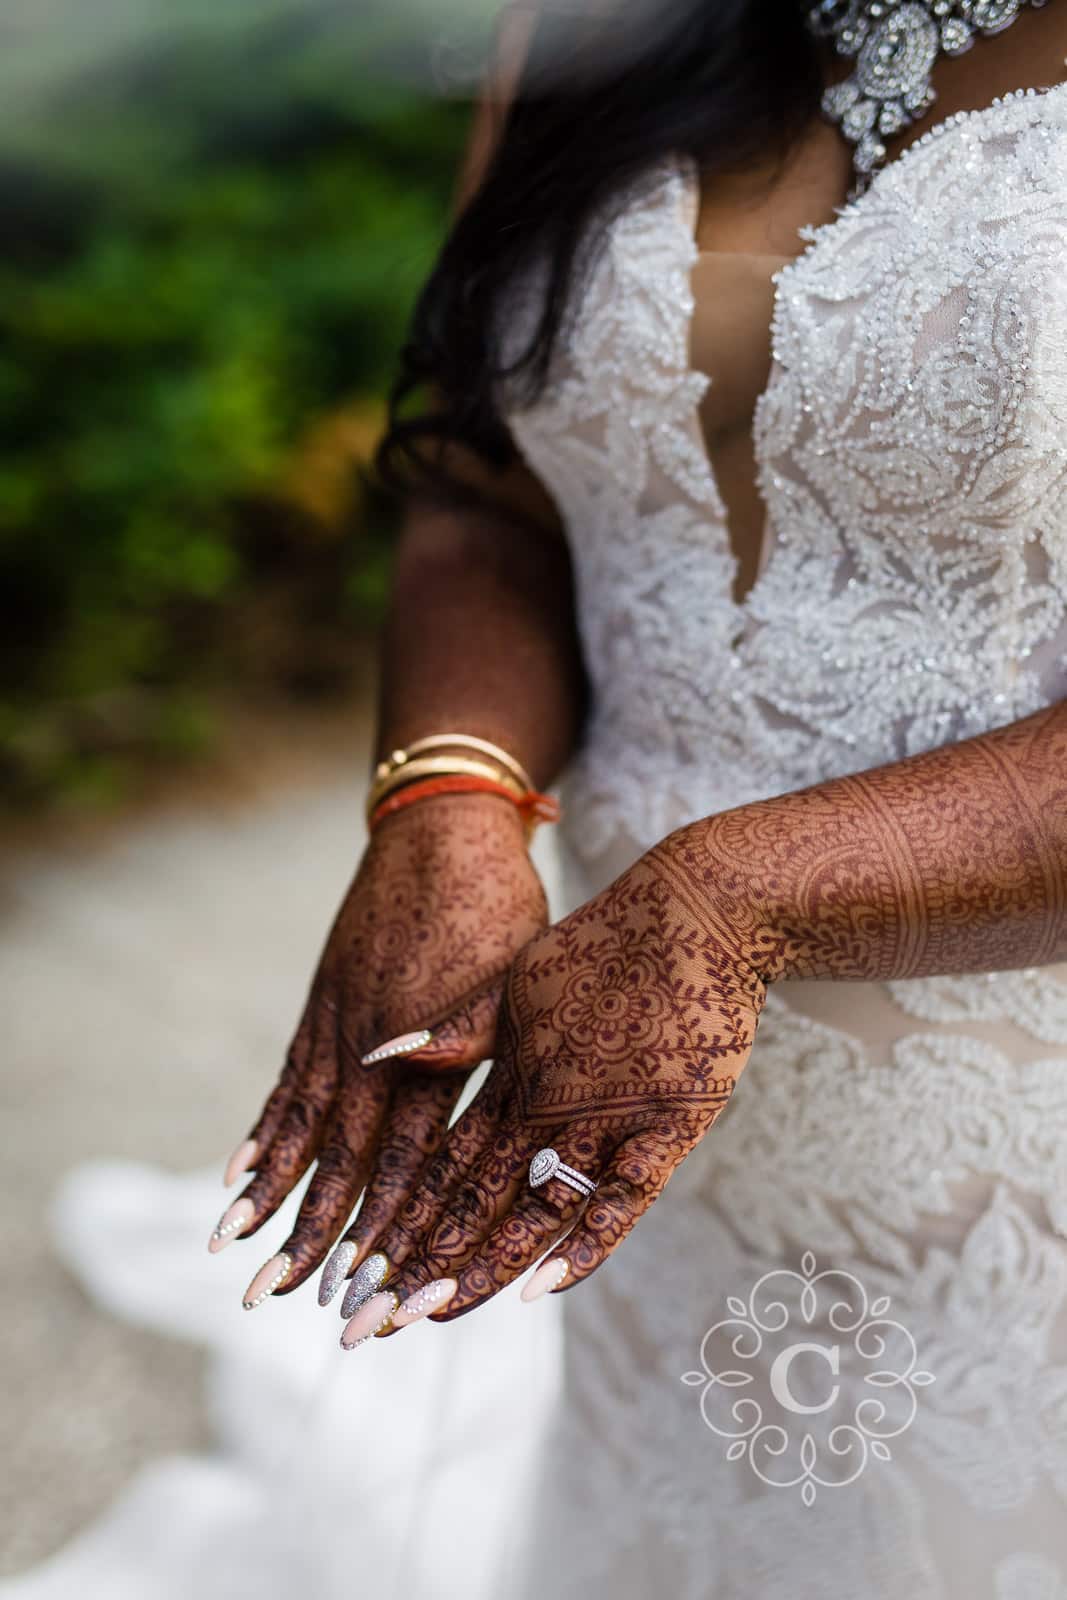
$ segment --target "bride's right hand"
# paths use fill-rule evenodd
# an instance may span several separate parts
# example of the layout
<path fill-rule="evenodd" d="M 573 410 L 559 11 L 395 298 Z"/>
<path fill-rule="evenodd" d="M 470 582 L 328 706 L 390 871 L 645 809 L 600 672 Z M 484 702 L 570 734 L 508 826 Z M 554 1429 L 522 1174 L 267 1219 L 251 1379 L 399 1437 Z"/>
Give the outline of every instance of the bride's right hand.
<path fill-rule="evenodd" d="M 469 1072 L 490 1053 L 503 977 L 515 953 L 548 922 L 543 886 L 530 862 L 521 816 L 510 802 L 492 795 L 454 795 L 421 802 L 386 819 L 376 828 L 330 933 L 283 1071 L 258 1120 L 227 1166 L 227 1182 L 254 1168 L 254 1177 L 212 1235 L 212 1250 L 259 1231 L 315 1160 L 318 1164 L 290 1236 L 249 1286 L 245 1304 L 259 1303 L 265 1292 L 288 1292 L 307 1278 L 336 1241 L 373 1169 L 375 1176 L 347 1238 L 356 1246 L 345 1266 L 350 1274 L 368 1243 L 388 1224 L 410 1190 L 425 1159 L 437 1149 Z M 368 1065 L 360 1061 L 373 1045 L 457 1012 L 464 1016 L 468 1047 L 436 1068 L 423 1051 L 417 1066 L 400 1055 Z"/>

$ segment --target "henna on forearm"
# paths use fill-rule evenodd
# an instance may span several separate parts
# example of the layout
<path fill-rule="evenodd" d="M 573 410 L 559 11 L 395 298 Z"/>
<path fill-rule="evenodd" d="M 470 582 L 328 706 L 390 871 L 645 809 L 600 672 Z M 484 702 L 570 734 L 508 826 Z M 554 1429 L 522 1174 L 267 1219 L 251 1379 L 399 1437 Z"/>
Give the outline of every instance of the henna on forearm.
<path fill-rule="evenodd" d="M 1067 701 L 986 734 L 786 795 L 734 809 L 680 830 L 655 851 L 682 898 L 696 895 L 765 983 L 784 977 L 884 980 L 1009 969 L 1067 960 Z"/>

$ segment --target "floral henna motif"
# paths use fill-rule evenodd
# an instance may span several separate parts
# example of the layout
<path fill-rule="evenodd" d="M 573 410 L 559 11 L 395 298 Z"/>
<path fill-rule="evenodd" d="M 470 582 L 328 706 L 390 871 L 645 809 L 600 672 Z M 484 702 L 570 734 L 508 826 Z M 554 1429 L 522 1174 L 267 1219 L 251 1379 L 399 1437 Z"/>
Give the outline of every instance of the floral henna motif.
<path fill-rule="evenodd" d="M 437 797 L 389 818 L 376 829 L 330 934 L 285 1069 L 250 1137 L 256 1144 L 255 1174 L 245 1193 L 256 1209 L 243 1238 L 260 1228 L 315 1160 L 318 1164 L 292 1235 L 282 1248 L 294 1263 L 281 1292 L 290 1292 L 315 1268 L 343 1228 L 377 1158 L 358 1238 L 387 1225 L 443 1136 L 468 1071 L 490 1051 L 503 977 L 513 956 L 548 919 L 543 889 L 529 859 L 520 818 L 512 805 L 495 796 Z M 360 1058 L 383 1039 L 450 1018 L 449 1047 L 418 1063 L 403 1057 L 365 1066 Z"/>
<path fill-rule="evenodd" d="M 471 1309 L 559 1244 L 551 1258 L 569 1264 L 557 1293 L 583 1280 L 615 1249 L 726 1106 L 751 1050 L 768 985 L 782 977 L 879 980 L 1036 966 L 1067 958 L 1067 706 L 1065 702 L 977 738 L 715 816 L 674 832 L 584 907 L 532 940 L 512 966 L 487 1085 L 494 1110 L 454 1164 L 451 1135 L 434 1161 L 441 1186 L 424 1183 L 404 1211 L 404 1257 L 392 1287 L 402 1297 L 432 1278 L 455 1277 L 459 1288 L 435 1317 L 444 1321 Z M 526 1174 L 533 1153 L 546 1145 L 599 1186 L 588 1201 L 555 1178 L 532 1190 Z"/>
<path fill-rule="evenodd" d="M 397 1221 L 405 1228 L 400 1269 L 391 1285 L 402 1297 L 432 1278 L 455 1276 L 459 1287 L 440 1316 L 460 1315 L 534 1263 L 583 1213 L 568 1243 L 569 1282 L 581 1280 L 616 1246 L 726 1106 L 752 1046 L 765 989 L 759 978 L 722 954 L 654 865 L 642 860 L 591 902 L 533 940 L 513 965 L 493 1055 L 495 1064 L 483 1094 L 495 1093 L 500 1111 L 481 1131 L 478 1155 L 465 1151 L 459 1179 L 434 1189 L 433 1169 Z M 530 1189 L 527 1173 L 532 1156 L 545 1145 L 556 1149 L 564 1162 L 600 1182 L 589 1202 L 557 1178 Z M 451 1134 L 435 1165 L 447 1174 Z M 396 1236 L 378 1243 L 388 1252 Z"/>

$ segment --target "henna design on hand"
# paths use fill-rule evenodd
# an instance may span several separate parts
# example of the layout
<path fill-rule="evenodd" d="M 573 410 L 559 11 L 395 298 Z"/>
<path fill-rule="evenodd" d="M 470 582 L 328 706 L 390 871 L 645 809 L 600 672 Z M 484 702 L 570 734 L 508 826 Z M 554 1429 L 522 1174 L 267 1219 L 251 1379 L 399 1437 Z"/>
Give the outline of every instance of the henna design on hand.
<path fill-rule="evenodd" d="M 242 1238 L 257 1232 L 316 1159 L 318 1163 L 293 1231 L 281 1249 L 293 1258 L 293 1268 L 279 1292 L 288 1293 L 305 1279 L 334 1243 L 378 1159 L 359 1220 L 349 1234 L 359 1242 L 388 1224 L 442 1138 L 470 1067 L 489 1054 L 504 975 L 513 956 L 548 920 L 543 888 L 528 856 L 521 820 L 512 804 L 492 795 L 436 797 L 391 817 L 376 828 L 329 935 L 302 1019 L 280 1078 L 249 1138 L 256 1143 L 255 1176 L 244 1192 L 256 1211 Z M 450 1017 L 447 1051 L 437 1047 L 431 1063 L 401 1058 L 364 1066 L 360 1057 L 385 1038 Z"/>
<path fill-rule="evenodd" d="M 782 977 L 872 980 L 1007 969 L 1067 959 L 1067 708 L 1066 701 L 987 735 L 721 814 L 677 830 L 585 906 L 532 940 L 513 964 L 479 1120 L 457 1124 L 398 1220 L 395 1292 L 403 1297 L 434 1277 L 454 1277 L 459 1288 L 433 1320 L 448 1320 L 480 1304 L 567 1236 L 550 1257 L 569 1263 L 558 1293 L 585 1279 L 623 1239 L 680 1163 L 723 1112 L 750 1052 L 768 984 Z M 543 1145 L 600 1185 L 588 1202 L 555 1178 L 537 1190 L 527 1185 L 528 1162 Z"/>

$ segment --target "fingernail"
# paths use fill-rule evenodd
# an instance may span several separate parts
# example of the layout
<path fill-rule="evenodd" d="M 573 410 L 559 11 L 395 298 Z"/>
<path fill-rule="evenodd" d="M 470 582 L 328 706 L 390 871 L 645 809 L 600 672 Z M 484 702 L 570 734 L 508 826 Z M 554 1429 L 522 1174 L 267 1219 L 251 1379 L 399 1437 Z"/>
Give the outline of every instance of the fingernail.
<path fill-rule="evenodd" d="M 442 1278 L 428 1283 L 408 1297 L 399 1307 L 393 1318 L 394 1327 L 405 1327 L 447 1304 L 458 1288 L 458 1281 L 453 1278 Z"/>
<path fill-rule="evenodd" d="M 258 1147 L 256 1141 L 248 1139 L 242 1142 L 231 1154 L 225 1168 L 223 1180 L 224 1186 L 230 1186 L 245 1172 L 252 1166 L 255 1160 Z"/>
<path fill-rule="evenodd" d="M 375 1048 L 361 1058 L 363 1064 L 373 1064 L 397 1056 L 401 1056 L 422 1048 L 432 1040 L 432 1031 L 426 1028 L 418 1031 L 403 1033 Z"/>
<path fill-rule="evenodd" d="M 528 1303 L 536 1300 L 559 1286 L 568 1273 L 569 1267 L 568 1261 L 556 1258 L 540 1265 L 527 1281 L 520 1294 L 521 1300 Z"/>
<path fill-rule="evenodd" d="M 399 1306 L 398 1297 L 391 1291 L 385 1291 L 374 1295 L 363 1304 L 347 1325 L 341 1337 L 341 1347 L 346 1350 L 354 1349 L 385 1327 Z"/>
<path fill-rule="evenodd" d="M 357 1252 L 355 1241 L 345 1240 L 338 1244 L 325 1264 L 321 1277 L 318 1292 L 318 1304 L 323 1307 L 329 1304 L 346 1278 Z"/>
<path fill-rule="evenodd" d="M 389 1270 L 389 1260 L 382 1252 L 374 1252 L 364 1261 L 353 1275 L 341 1307 L 341 1316 L 349 1318 L 383 1285 Z"/>
<path fill-rule="evenodd" d="M 270 1296 L 286 1279 L 292 1270 L 293 1258 L 286 1253 L 279 1253 L 266 1262 L 253 1279 L 245 1293 L 243 1303 L 244 1309 L 254 1309 Z"/>
<path fill-rule="evenodd" d="M 254 1217 L 255 1209 L 252 1200 L 243 1197 L 228 1208 L 220 1219 L 209 1240 L 208 1248 L 211 1253 L 218 1253 L 245 1229 Z"/>

